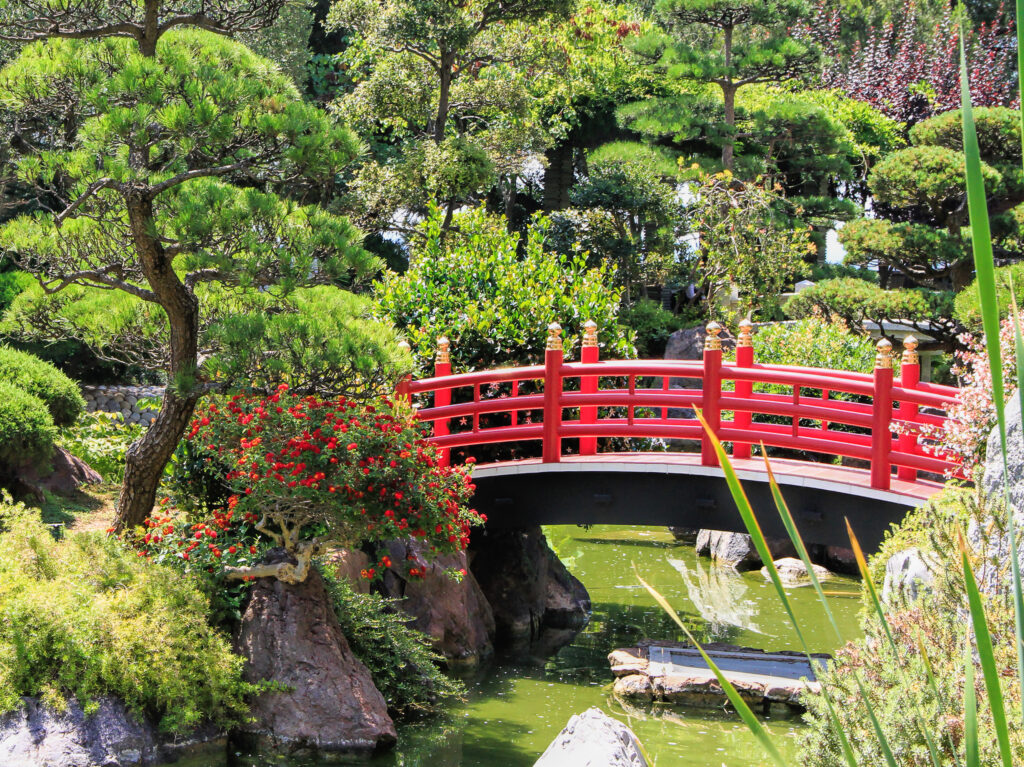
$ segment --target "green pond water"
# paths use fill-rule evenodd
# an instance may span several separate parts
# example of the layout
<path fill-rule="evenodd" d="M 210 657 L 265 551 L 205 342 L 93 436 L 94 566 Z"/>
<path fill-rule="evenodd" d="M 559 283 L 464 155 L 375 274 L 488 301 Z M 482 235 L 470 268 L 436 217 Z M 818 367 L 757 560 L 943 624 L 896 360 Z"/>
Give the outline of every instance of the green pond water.
<path fill-rule="evenodd" d="M 698 638 L 772 650 L 799 650 L 797 639 L 770 584 L 757 572 L 740 574 L 710 566 L 708 560 L 696 557 L 693 547 L 675 543 L 665 528 L 556 526 L 545 529 L 550 542 L 569 567 L 586 586 L 594 604 L 589 626 L 568 645 L 547 657 L 541 649 L 526 657 L 501 657 L 468 681 L 469 700 L 443 720 L 400 727 L 397 750 L 367 762 L 372 767 L 530 767 L 573 714 L 595 706 L 632 727 L 657 767 L 751 767 L 768 763 L 759 746 L 736 716 L 720 711 L 671 709 L 654 712 L 626 709 L 610 695 L 611 676 L 606 657 L 613 648 L 629 645 L 644 637 L 682 641 L 681 633 L 636 580 L 632 565 L 676 607 Z M 837 646 L 834 633 L 822 614 L 812 589 L 795 587 L 790 593 L 799 621 L 814 652 L 833 652 Z M 848 578 L 829 581 L 826 590 L 851 595 L 829 597 L 845 640 L 857 637 L 858 584 Z M 764 719 L 784 755 L 795 754 L 796 739 L 803 726 L 798 718 Z M 312 763 L 265 761 L 233 754 L 227 760 L 191 759 L 186 767 L 262 767 L 272 764 L 307 767 Z"/>

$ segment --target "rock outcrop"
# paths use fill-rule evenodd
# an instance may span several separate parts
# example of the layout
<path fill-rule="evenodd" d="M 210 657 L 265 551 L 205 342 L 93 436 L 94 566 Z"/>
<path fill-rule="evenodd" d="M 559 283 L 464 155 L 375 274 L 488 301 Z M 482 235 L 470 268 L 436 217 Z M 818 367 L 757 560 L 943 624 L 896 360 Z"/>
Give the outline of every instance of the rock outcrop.
<path fill-rule="evenodd" d="M 493 640 L 495 632 L 495 619 L 489 604 L 469 567 L 465 551 L 439 557 L 427 565 L 425 578 L 407 579 L 393 569 L 385 573 L 382 583 L 384 594 L 397 600 L 397 606 L 413 619 L 410 625 L 431 637 L 434 649 L 446 659 L 451 667 L 464 669 L 476 666 L 483 659 L 493 654 Z M 413 544 L 395 541 L 388 544 L 388 553 L 392 560 L 398 562 L 404 561 Z M 466 570 L 466 575 L 459 582 L 447 574 L 449 570 Z"/>
<path fill-rule="evenodd" d="M 515 644 L 531 641 L 539 636 L 542 627 L 561 628 L 581 628 L 589 618 L 590 600 L 583 585 L 569 573 L 550 549 L 540 527 L 500 530 L 485 529 L 474 534 L 470 546 L 470 568 L 493 611 L 496 631 L 496 641 Z"/>
<path fill-rule="evenodd" d="M 397 739 L 394 724 L 388 715 L 386 701 L 374 685 L 368 670 L 353 654 L 341 630 L 320 573 L 313 569 L 303 583 L 292 585 L 270 578 L 257 580 L 239 630 L 236 647 L 247 660 L 245 675 L 248 681 L 268 680 L 280 684 L 285 689 L 258 694 L 252 704 L 253 721 L 239 728 L 241 733 L 262 746 L 289 753 L 344 752 L 370 753 L 393 745 Z M 270 555 L 278 561 L 285 555 L 280 549 Z"/>
<path fill-rule="evenodd" d="M 41 500 L 46 492 L 69 495 L 80 489 L 82 485 L 102 483 L 103 479 L 101 475 L 85 463 L 62 447 L 56 446 L 49 460 L 38 465 L 34 462 L 25 463 L 13 472 L 19 486 L 16 491 L 30 493 Z"/>
<path fill-rule="evenodd" d="M 707 334 L 704 325 L 675 331 L 668 337 L 664 359 L 669 360 L 702 360 L 704 341 Z M 669 380 L 669 389 L 701 389 L 701 380 L 697 378 L 686 378 L 676 377 Z M 669 418 L 695 418 L 694 410 L 688 408 L 671 408 L 668 412 Z M 720 336 L 723 350 L 729 350 L 735 347 L 735 341 L 727 329 L 723 328 Z"/>
<path fill-rule="evenodd" d="M 627 726 L 605 714 L 595 707 L 581 714 L 572 716 L 566 726 L 552 742 L 541 757 L 535 763 L 534 767 L 648 767 L 637 738 Z"/>
<path fill-rule="evenodd" d="M 57 711 L 35 699 L 25 698 L 20 709 L 0 717 L 0 765 L 7 767 L 140 767 L 165 763 L 191 751 L 200 749 L 203 743 L 219 736 L 216 732 L 197 733 L 194 737 L 169 740 L 161 735 L 155 725 L 138 719 L 117 699 L 102 696 L 94 713 L 86 715 L 77 700 L 70 699 L 65 711 Z"/>
<path fill-rule="evenodd" d="M 701 529 L 696 540 L 696 551 L 698 555 L 710 556 L 715 564 L 732 567 L 738 570 L 750 570 L 759 568 L 763 564 L 750 536 L 743 533 Z M 769 550 L 774 559 L 796 555 L 792 542 L 787 539 L 767 539 Z"/>
<path fill-rule="evenodd" d="M 922 594 L 929 590 L 935 579 L 934 568 L 938 563 L 915 547 L 900 551 L 890 557 L 886 564 L 881 600 L 889 606 L 899 602 L 908 603 L 916 601 Z"/>

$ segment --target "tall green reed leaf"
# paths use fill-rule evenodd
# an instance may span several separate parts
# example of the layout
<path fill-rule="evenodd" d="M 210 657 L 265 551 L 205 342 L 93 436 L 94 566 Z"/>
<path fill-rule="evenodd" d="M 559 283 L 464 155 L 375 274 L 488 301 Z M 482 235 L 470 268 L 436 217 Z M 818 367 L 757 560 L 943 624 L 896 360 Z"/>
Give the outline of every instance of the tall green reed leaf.
<path fill-rule="evenodd" d="M 980 767 L 980 751 L 978 731 L 978 722 L 977 699 L 975 686 L 974 665 L 970 640 L 965 643 L 964 663 L 965 667 L 965 684 L 964 713 L 965 731 L 964 738 L 967 763 L 968 767 Z"/>
<path fill-rule="evenodd" d="M 972 245 L 987 354 L 989 362 L 993 399 L 996 411 L 1001 453 L 1005 477 L 1010 477 L 1005 410 L 1005 392 L 1000 345 L 999 310 L 991 235 L 984 182 L 981 170 L 980 151 L 973 117 L 964 41 L 965 29 L 961 18 L 960 52 L 961 103 L 967 196 Z M 1016 524 L 1009 494 L 1009 482 L 1004 482 L 1004 495 L 1007 521 L 1006 528 L 1010 551 L 1015 622 L 1017 665 L 1017 679 L 1020 695 L 1024 700 L 1024 597 L 1018 552 Z M 1019 19 L 1022 10 L 1018 7 L 1017 14 Z"/>
<path fill-rule="evenodd" d="M 979 660 L 982 670 L 1003 766 L 1012 767 L 1013 757 L 1009 737 L 1009 731 L 1002 690 L 999 678 L 999 670 L 994 657 L 994 649 L 980 593 L 970 561 L 966 542 L 962 536 L 959 541 L 967 595 Z M 973 660 L 969 665 L 973 668 Z"/>

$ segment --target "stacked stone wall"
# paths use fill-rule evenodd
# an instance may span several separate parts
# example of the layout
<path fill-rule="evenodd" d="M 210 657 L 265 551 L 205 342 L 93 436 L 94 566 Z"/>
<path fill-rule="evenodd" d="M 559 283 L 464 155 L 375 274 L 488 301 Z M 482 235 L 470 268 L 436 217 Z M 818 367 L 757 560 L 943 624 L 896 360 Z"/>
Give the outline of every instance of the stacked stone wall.
<path fill-rule="evenodd" d="M 114 385 L 100 385 L 98 386 L 82 386 L 82 393 L 86 401 L 87 409 L 91 412 L 99 411 L 111 413 L 121 413 L 127 422 L 147 425 L 156 417 L 157 409 L 139 407 L 140 400 L 163 398 L 164 386 Z"/>

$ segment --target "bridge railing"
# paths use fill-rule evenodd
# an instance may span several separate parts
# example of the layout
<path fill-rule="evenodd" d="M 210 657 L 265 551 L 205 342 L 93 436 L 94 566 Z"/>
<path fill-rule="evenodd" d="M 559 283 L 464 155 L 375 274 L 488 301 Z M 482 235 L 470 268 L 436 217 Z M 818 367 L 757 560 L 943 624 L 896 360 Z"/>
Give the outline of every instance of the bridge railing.
<path fill-rule="evenodd" d="M 749 458 L 755 443 L 869 461 L 872 488 L 889 489 L 894 469 L 899 480 L 915 481 L 920 471 L 939 474 L 957 470 L 954 464 L 916 431 L 923 426 L 941 429 L 947 421 L 946 410 L 958 397 L 958 389 L 921 382 L 917 342 L 912 336 L 905 339 L 899 378 L 894 377 L 892 346 L 886 339 L 878 342 L 874 373 L 755 363 L 750 322 L 741 322 L 735 362 L 723 362 L 719 325 L 709 324 L 701 361 L 648 360 L 600 361 L 596 325 L 587 322 L 579 362 L 564 361 L 560 326 L 551 324 L 544 364 L 452 374 L 448 339 L 439 339 L 434 377 L 400 384 L 399 395 L 420 400 L 419 419 L 433 424 L 432 440 L 441 450 L 441 461 L 448 463 L 451 449 L 496 443 L 541 442 L 543 462 L 558 462 L 563 454 L 563 439 L 578 439 L 580 455 L 596 455 L 599 437 L 683 439 L 700 442 L 702 464 L 715 466 L 717 459 L 710 440 L 693 411 L 700 409 L 711 430 L 730 447 L 735 458 Z M 690 379 L 692 388 L 673 387 L 672 381 Z"/>

